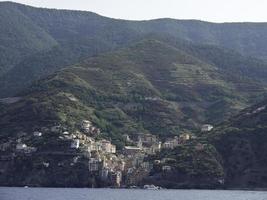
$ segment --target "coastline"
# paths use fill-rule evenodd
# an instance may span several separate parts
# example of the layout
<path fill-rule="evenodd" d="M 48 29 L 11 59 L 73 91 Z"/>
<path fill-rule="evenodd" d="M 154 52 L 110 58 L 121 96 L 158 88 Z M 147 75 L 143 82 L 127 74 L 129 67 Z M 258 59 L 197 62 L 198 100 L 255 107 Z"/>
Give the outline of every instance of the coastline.
<path fill-rule="evenodd" d="M 140 187 L 138 188 L 126 188 L 120 187 L 122 188 L 108 187 L 95 188 L 85 187 L 41 187 L 29 186 L 25 187 L 21 186 L 22 187 L 16 186 L 0 186 L 0 189 L 9 188 L 9 189 L 13 188 L 22 189 L 79 189 L 98 190 L 137 190 L 152 191 L 154 190 L 146 189 Z M 267 188 L 224 188 L 226 189 L 220 188 L 215 188 L 211 189 L 205 188 L 207 189 L 193 188 L 187 188 L 189 189 L 181 188 L 162 188 L 153 191 L 171 191 L 173 190 L 188 191 L 196 191 L 194 190 L 203 191 L 254 191 L 263 192 L 267 191 Z"/>

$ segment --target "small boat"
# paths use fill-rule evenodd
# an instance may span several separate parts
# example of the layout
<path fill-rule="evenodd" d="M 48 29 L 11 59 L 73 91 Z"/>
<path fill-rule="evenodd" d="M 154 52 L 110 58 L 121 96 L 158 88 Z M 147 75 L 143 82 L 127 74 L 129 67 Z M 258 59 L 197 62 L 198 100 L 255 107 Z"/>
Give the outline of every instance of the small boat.
<path fill-rule="evenodd" d="M 144 187 L 144 189 L 153 190 L 159 190 L 159 187 L 154 185 L 144 185 L 143 189 Z"/>

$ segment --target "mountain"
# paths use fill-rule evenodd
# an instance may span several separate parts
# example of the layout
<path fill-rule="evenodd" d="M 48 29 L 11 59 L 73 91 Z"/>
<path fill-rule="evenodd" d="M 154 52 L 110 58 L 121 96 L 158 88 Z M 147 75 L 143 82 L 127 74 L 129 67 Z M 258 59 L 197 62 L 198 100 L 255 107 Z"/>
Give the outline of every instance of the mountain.
<path fill-rule="evenodd" d="M 75 154 L 69 150 L 69 144 L 56 133 L 47 131 L 58 125 L 70 133 L 78 133 L 83 120 L 89 120 L 101 130 L 100 138 L 110 139 L 121 151 L 126 144 L 124 135 L 128 134 L 131 138 L 137 133 L 157 135 L 161 140 L 188 132 L 193 132 L 197 133 L 203 123 L 217 123 L 236 113 L 249 103 L 254 101 L 255 95 L 265 91 L 266 84 L 263 79 L 256 81 L 253 74 L 246 75 L 230 58 L 227 65 L 215 65 L 217 59 L 211 59 L 198 48 L 177 48 L 179 45 L 152 39 L 145 39 L 122 49 L 91 58 L 56 72 L 33 83 L 28 89 L 23 91 L 17 97 L 1 99 L 0 104 L 0 138 L 1 142 L 0 147 L 5 149 L 5 145 L 9 144 L 8 151 L 1 151 L 1 159 L 7 158 L 14 161 L 3 161 L 0 170 L 5 171 L 0 179 L 2 185 L 13 185 L 34 184 L 38 186 L 65 186 L 80 187 L 95 183 L 91 180 L 82 178 L 81 174 L 88 173 L 88 160 L 84 158 L 80 160 L 78 168 L 66 167 L 64 174 L 58 163 L 71 163 Z M 211 141 L 206 138 L 200 138 L 174 150 L 162 151 L 157 159 L 170 158 L 174 159 L 180 171 L 157 181 L 145 176 L 146 183 L 155 183 L 169 188 L 198 187 L 202 188 L 219 187 L 218 181 L 223 180 L 226 172 L 221 157 L 222 153 L 221 139 L 216 147 L 216 139 Z M 15 153 L 17 157 L 9 158 L 14 147 L 21 140 L 39 150 L 30 157 Z M 40 140 L 31 135 L 37 130 L 42 130 L 45 134 Z M 199 143 L 206 145 L 203 152 L 198 150 Z M 66 172 L 73 175 L 69 179 L 65 179 Z M 48 162 L 53 166 L 49 168 L 45 167 Z M 245 62 L 239 66 L 246 66 L 250 63 Z M 263 70 L 265 65 L 260 65 L 259 70 Z M 251 86 L 250 91 L 244 84 Z M 69 153 L 63 156 L 61 151 Z M 10 180 L 10 174 L 16 175 Z M 23 166 L 20 170 L 19 166 Z M 178 177 L 179 181 L 175 181 Z"/>
<path fill-rule="evenodd" d="M 14 5 L 22 12 L 51 34 L 54 38 L 62 40 L 68 40 L 76 36 L 86 35 L 87 37 L 96 36 L 108 41 L 112 40 L 112 43 L 122 43 L 134 37 L 139 34 L 162 33 L 163 35 L 168 34 L 194 43 L 215 45 L 234 50 L 246 55 L 262 57 L 267 57 L 264 54 L 264 49 L 266 45 L 266 37 L 267 25 L 264 23 L 231 23 L 217 24 L 193 20 L 185 20 L 163 19 L 143 21 L 137 21 L 117 20 L 104 17 L 88 12 L 39 9 L 18 5 Z"/>
<path fill-rule="evenodd" d="M 259 103 L 245 109 L 235 116 L 218 125 L 211 132 L 203 132 L 196 138 L 190 140 L 186 143 L 178 146 L 173 149 L 166 149 L 148 159 L 152 162 L 156 160 L 163 162 L 155 165 L 149 176 L 143 179 L 143 184 L 153 184 L 169 188 L 206 188 L 245 189 L 266 188 L 267 183 L 266 174 L 266 144 L 267 140 L 266 131 L 267 125 L 266 121 L 267 117 L 267 99 Z M 161 169 L 162 166 L 169 166 L 172 170 L 167 172 Z"/>
<path fill-rule="evenodd" d="M 202 49 L 209 48 L 210 53 L 204 55 L 211 57 L 214 49 L 223 49 L 223 51 L 231 50 L 243 56 L 253 56 L 259 58 L 266 59 L 266 37 L 267 27 L 265 23 L 237 23 L 215 24 L 206 22 L 190 20 L 184 20 L 162 19 L 146 21 L 132 21 L 111 19 L 89 12 L 48 9 L 35 8 L 19 4 L 8 2 L 1 2 L 0 5 L 2 19 L 8 19 L 0 22 L 1 28 L 0 33 L 1 39 L 0 88 L 0 96 L 3 97 L 13 96 L 20 91 L 30 85 L 32 81 L 37 80 L 50 74 L 58 70 L 74 64 L 89 57 L 98 55 L 102 53 L 112 51 L 127 46 L 147 37 L 153 35 L 163 38 L 168 38 L 169 42 L 174 43 L 181 40 L 182 44 L 187 43 L 203 46 Z M 229 57 L 219 60 L 216 54 L 217 62 L 222 63 L 229 59 Z M 257 63 L 262 66 L 262 62 L 258 60 Z M 252 71 L 243 71 L 248 74 Z"/>
<path fill-rule="evenodd" d="M 223 159 L 223 165 L 225 169 L 227 183 L 229 187 L 256 188 L 265 188 L 267 184 L 266 173 L 266 144 L 267 140 L 266 133 L 266 123 L 267 105 L 266 100 L 263 101 L 246 109 L 245 109 L 236 116 L 223 123 L 214 130 L 211 135 L 207 136 L 212 143 L 213 143 Z"/>
<path fill-rule="evenodd" d="M 49 126 L 60 123 L 73 128 L 77 128 L 82 120 L 88 118 L 92 121 L 114 140 L 120 143 L 124 133 L 148 132 L 163 137 L 180 134 L 185 131 L 199 130 L 201 124 L 206 122 L 217 123 L 237 112 L 253 101 L 256 94 L 260 94 L 265 91 L 266 83 L 256 81 L 252 79 L 253 75 L 244 76 L 241 71 L 233 69 L 221 68 L 214 64 L 207 63 L 208 57 L 203 61 L 196 57 L 161 41 L 151 39 L 147 39 L 120 50 L 93 58 L 88 59 L 80 63 L 59 71 L 43 79 L 38 80 L 27 90 L 20 94 L 21 99 L 17 102 L 9 104 L 1 114 L 1 132 L 8 132 L 30 131 L 37 126 Z M 250 85 L 250 89 L 244 86 Z"/>
<path fill-rule="evenodd" d="M 57 41 L 41 28 L 34 22 L 29 18 L 8 3 L 0 3 L 0 22 L 1 26 L 0 31 L 0 52 L 1 56 L 0 67 L 0 75 L 6 72 L 19 62 L 28 56 L 32 55 L 38 51 L 44 51 L 56 45 L 57 45 Z"/>
<path fill-rule="evenodd" d="M 5 2 L 0 4 L 0 8 L 4 10 L 2 19 L 11 19 L 7 22 L 3 21 L 1 25 L 3 31 L 2 44 L 5 44 L 1 60 L 4 62 L 1 66 L 4 75 L 2 75 L 0 92 L 3 97 L 14 95 L 17 91 L 26 87 L 34 80 L 52 73 L 61 68 L 73 64 L 91 56 L 117 48 L 132 41 L 138 34 L 125 27 L 115 20 L 102 17 L 93 13 L 88 12 L 62 11 L 56 10 L 38 9 L 14 3 Z M 41 33 L 48 37 L 53 43 L 49 45 L 51 42 L 41 38 Z M 14 32 L 14 36 L 10 36 L 9 32 Z M 42 42 L 46 45 L 45 48 L 41 47 Z M 25 32 L 20 33 L 17 29 Z M 38 38 L 40 38 L 36 41 L 31 41 Z M 23 21 L 24 17 L 27 21 Z"/>
<path fill-rule="evenodd" d="M 132 21 L 112 19 L 89 12 L 34 8 L 29 6 L 3 1 L 0 5 L 0 173 L 0 185 L 27 185 L 33 183 L 37 186 L 84 187 L 101 185 L 88 170 L 89 161 L 88 144 L 93 141 L 115 144 L 120 153 L 109 155 L 104 159 L 98 154 L 92 156 L 102 162 L 106 159 L 120 159 L 122 149 L 127 145 L 137 145 L 132 141 L 126 141 L 125 135 L 132 138 L 138 134 L 156 138 L 163 142 L 189 132 L 192 138 L 179 144 L 176 148 L 164 150 L 146 158 L 151 162 L 158 161 L 163 163 L 154 167 L 150 174 L 136 170 L 137 176 L 144 173 L 143 183 L 159 185 L 170 188 L 209 188 L 213 187 L 240 188 L 261 188 L 267 186 L 265 137 L 266 111 L 266 95 L 267 83 L 266 44 L 267 23 L 233 23 L 217 24 L 192 20 L 163 19 L 144 21 Z M 80 131 L 84 121 L 90 122 L 95 131 L 102 134 L 92 135 Z M 89 143 L 75 150 L 70 147 L 77 137 Z M 203 123 L 214 124 L 214 130 L 207 133 L 199 133 Z M 165 164 L 172 169 L 170 173 L 165 173 L 162 168 Z M 24 152 L 19 149 L 23 143 L 29 145 Z M 51 131 L 59 127 L 60 131 Z M 40 138 L 39 131 L 44 133 Z"/>
<path fill-rule="evenodd" d="M 203 133 L 200 137 L 184 146 L 177 147 L 176 149 L 169 151 L 164 151 L 157 155 L 154 159 L 172 158 L 171 166 L 175 166 L 175 170 L 170 174 L 164 174 L 159 170 L 154 171 L 152 177 L 145 179 L 146 183 L 152 183 L 164 186 L 168 186 L 174 188 L 179 188 L 183 187 L 188 188 L 204 188 L 208 186 L 217 188 L 220 187 L 218 180 L 223 180 L 223 188 L 245 188 L 249 189 L 258 188 L 266 188 L 267 183 L 266 174 L 266 141 L 267 143 L 266 130 L 267 103 L 266 99 L 261 102 L 245 109 L 235 116 L 230 118 L 216 127 L 211 132 Z"/>

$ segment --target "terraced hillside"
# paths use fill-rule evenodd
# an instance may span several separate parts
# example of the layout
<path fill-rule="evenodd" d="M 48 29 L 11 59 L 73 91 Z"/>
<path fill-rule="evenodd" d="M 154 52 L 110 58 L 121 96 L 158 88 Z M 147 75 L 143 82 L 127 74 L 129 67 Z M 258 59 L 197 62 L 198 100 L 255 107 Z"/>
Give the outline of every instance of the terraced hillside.
<path fill-rule="evenodd" d="M 44 79 L 39 80 L 26 91 L 20 94 L 21 98 L 18 102 L 9 105 L 1 114 L 1 131 L 12 132 L 10 130 L 31 129 L 35 126 L 43 126 L 47 123 L 63 123 L 73 127 L 83 119 L 89 118 L 114 139 L 120 141 L 121 135 L 127 132 L 132 133 L 140 131 L 148 132 L 165 137 L 169 135 L 178 135 L 185 131 L 199 130 L 201 124 L 206 122 L 216 123 L 230 116 L 246 106 L 255 94 L 253 87 L 257 88 L 261 94 L 265 89 L 265 85 L 239 73 L 231 74 L 226 69 L 221 69 L 213 64 L 209 64 L 187 53 L 160 41 L 154 40 L 145 40 L 122 50 L 90 59 L 58 72 Z M 250 84 L 251 90 L 240 86 L 243 80 Z"/>
<path fill-rule="evenodd" d="M 74 64 L 86 58 L 127 46 L 149 36 L 154 35 L 166 38 L 174 38 L 171 43 L 180 40 L 195 44 L 216 46 L 220 48 L 231 50 L 246 56 L 251 56 L 266 59 L 266 38 L 267 26 L 263 23 L 248 23 L 216 24 L 205 22 L 190 20 L 183 20 L 163 19 L 147 21 L 131 21 L 111 19 L 89 12 L 59 10 L 35 8 L 14 3 L 8 2 L 0 2 L 1 13 L 0 30 L 1 42 L 0 85 L 0 97 L 6 97 L 13 96 L 30 85 L 32 81 L 37 80 L 50 74 L 58 70 Z M 228 58 L 224 59 L 217 59 L 218 65 L 223 64 Z M 208 55 L 213 57 L 212 51 Z M 250 72 L 243 71 L 247 74 Z"/>

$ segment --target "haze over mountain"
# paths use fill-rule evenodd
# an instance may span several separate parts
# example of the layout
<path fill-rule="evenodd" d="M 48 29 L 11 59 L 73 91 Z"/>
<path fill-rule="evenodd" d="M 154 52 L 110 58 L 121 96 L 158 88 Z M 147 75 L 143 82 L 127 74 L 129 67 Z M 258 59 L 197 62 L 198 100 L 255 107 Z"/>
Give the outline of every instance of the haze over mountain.
<path fill-rule="evenodd" d="M 27 142 L 40 147 L 40 155 L 52 146 L 57 153 L 57 148 L 63 148 L 61 136 L 47 131 L 44 143 L 31 138 L 31 134 L 37 130 L 47 130 L 56 125 L 76 134 L 83 120 L 89 120 L 101 131 L 101 135 L 95 138 L 110 139 L 120 151 L 127 143 L 124 138 L 126 134 L 132 136 L 138 133 L 155 135 L 162 140 L 190 132 L 197 138 L 176 149 L 159 153 L 154 158 L 161 159 L 169 157 L 175 160 L 172 164 L 175 169 L 173 174 L 163 182 L 155 177 L 161 176 L 162 172 L 155 170 L 146 181 L 176 188 L 185 184 L 191 187 L 212 187 L 218 185 L 218 180 L 225 179 L 228 187 L 258 187 L 266 185 L 264 157 L 256 155 L 266 148 L 260 139 L 264 137 L 265 104 L 262 103 L 246 110 L 240 111 L 265 98 L 267 86 L 267 23 L 233 23 L 217 24 L 193 20 L 162 19 L 146 21 L 132 21 L 111 19 L 89 12 L 34 8 L 4 1 L 0 6 L 0 98 L 0 138 L 3 144 L 10 143 L 7 153 L 11 154 L 16 143 L 21 140 L 21 136 L 26 134 Z M 17 180 L 19 184 L 30 183 L 49 186 L 52 180 L 38 179 L 40 171 L 35 168 L 35 162 L 41 162 L 37 153 L 33 161 L 23 162 L 24 157 L 14 158 L 17 162 L 5 164 L 4 168 L 9 170 L 0 181 L 13 185 Z M 200 128 L 205 122 L 216 126 L 214 131 L 206 135 L 201 135 Z M 69 186 L 69 182 L 60 182 L 65 176 L 61 174 L 56 186 Z M 28 178 L 21 175 L 30 172 L 31 168 L 36 170 L 32 177 Z M 10 179 L 8 174 L 17 173 L 18 179 Z M 183 177 L 179 183 L 172 177 Z M 49 154 L 46 159 L 58 160 Z M 202 144 L 207 146 L 201 150 L 197 150 Z M 17 167 L 25 164 L 21 172 Z M 85 186 L 79 183 L 75 178 L 77 186 Z M 53 172 L 49 172 L 48 176 L 53 176 Z M 194 164 L 200 160 L 199 165 Z"/>

